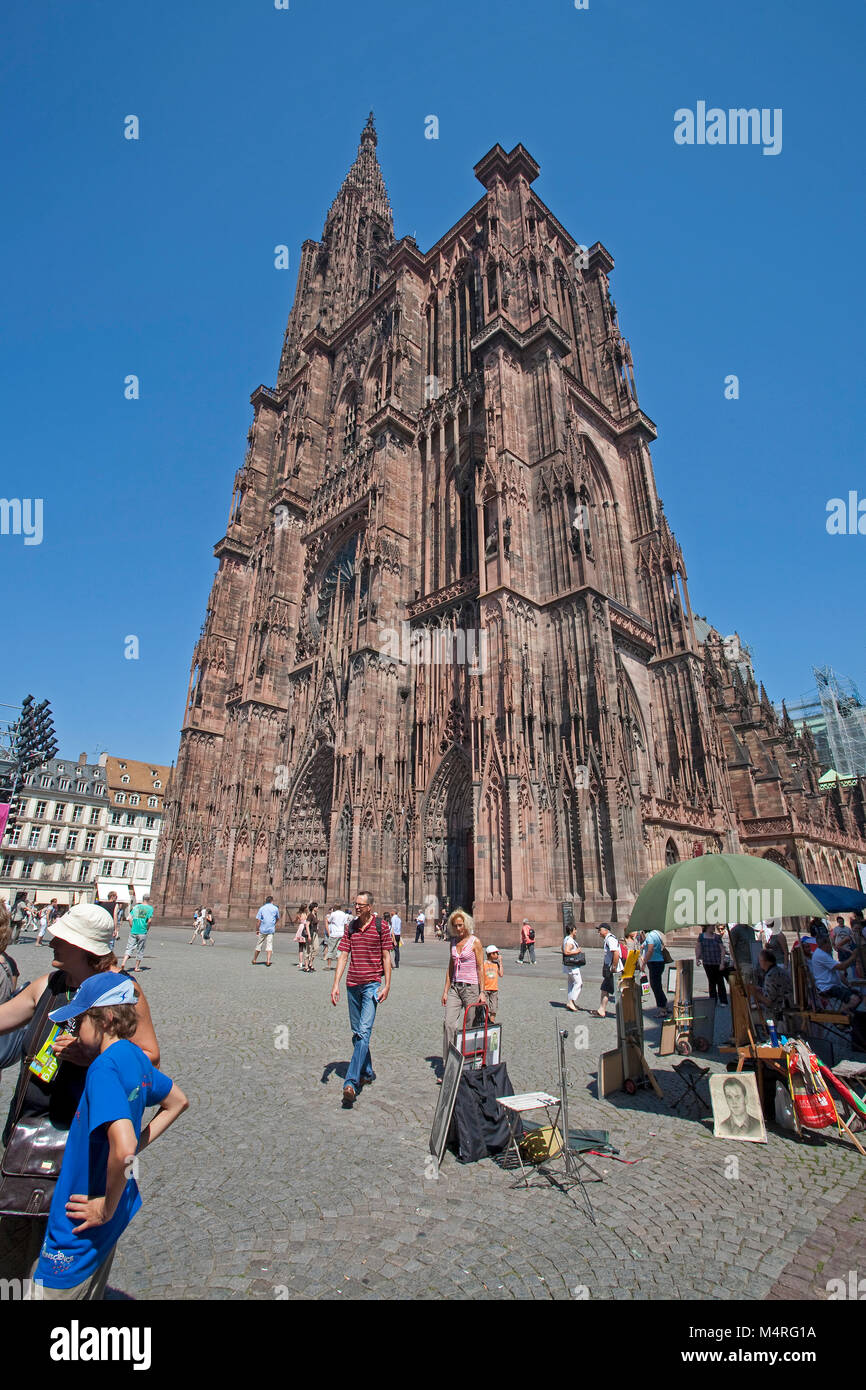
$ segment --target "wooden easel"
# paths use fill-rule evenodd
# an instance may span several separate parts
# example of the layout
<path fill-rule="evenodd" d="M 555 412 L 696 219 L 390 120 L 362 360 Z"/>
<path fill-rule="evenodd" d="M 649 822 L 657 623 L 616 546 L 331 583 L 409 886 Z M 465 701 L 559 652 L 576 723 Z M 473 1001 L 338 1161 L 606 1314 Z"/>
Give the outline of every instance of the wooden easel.
<path fill-rule="evenodd" d="M 600 1056 L 598 1072 L 598 1094 L 602 1097 L 623 1089 L 629 1094 L 634 1094 L 639 1085 L 649 1084 L 659 1098 L 664 1099 L 663 1094 L 650 1069 L 644 1054 L 642 1002 L 639 983 L 634 976 L 639 957 L 637 952 L 631 950 L 620 978 L 616 1008 L 618 1043 L 617 1048 Z"/>
<path fill-rule="evenodd" d="M 730 998 L 733 1044 L 735 1048 L 746 1047 L 755 1048 L 756 1044 L 754 1035 L 750 1001 L 739 965 L 736 965 L 735 973 L 728 979 Z"/>
<path fill-rule="evenodd" d="M 699 1034 L 695 1027 L 698 1015 L 694 997 L 694 976 L 695 962 L 689 959 L 676 961 L 676 980 L 672 1016 L 662 1024 L 658 1053 L 659 1056 L 671 1055 L 675 1052 L 684 1056 L 689 1055 L 695 1047 L 700 1051 L 708 1051 L 713 1030 L 713 1011 L 711 1007 L 703 1010 L 700 1017 L 704 1030 Z M 712 1001 L 705 1001 L 709 1006 Z"/>
<path fill-rule="evenodd" d="M 790 953 L 794 1008 L 786 1012 L 785 1021 L 786 1031 L 790 1034 L 801 1031 L 808 1035 L 809 1023 L 830 1028 L 843 1028 L 851 1026 L 850 1014 L 821 1008 L 816 987 L 801 945 Z"/>

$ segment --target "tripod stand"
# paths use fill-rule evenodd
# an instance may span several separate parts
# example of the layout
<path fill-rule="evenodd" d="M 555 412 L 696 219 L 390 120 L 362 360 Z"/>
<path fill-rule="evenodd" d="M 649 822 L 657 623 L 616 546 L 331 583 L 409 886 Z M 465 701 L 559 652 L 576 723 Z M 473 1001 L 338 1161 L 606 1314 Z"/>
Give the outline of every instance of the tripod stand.
<path fill-rule="evenodd" d="M 586 1210 L 592 1224 L 596 1224 L 596 1218 L 585 1184 L 589 1182 L 602 1182 L 604 1177 L 588 1161 L 580 1151 L 572 1147 L 569 1120 L 565 1045 L 569 1032 L 556 1026 L 557 1038 L 557 1056 L 559 1076 L 559 1092 L 562 1103 L 560 1118 L 563 1136 L 563 1148 L 560 1155 L 564 1162 L 564 1173 L 560 1182 L 549 1172 L 549 1180 L 564 1191 L 576 1185 L 580 1190 Z M 586 1177 L 582 1170 L 587 1170 L 591 1176 Z"/>

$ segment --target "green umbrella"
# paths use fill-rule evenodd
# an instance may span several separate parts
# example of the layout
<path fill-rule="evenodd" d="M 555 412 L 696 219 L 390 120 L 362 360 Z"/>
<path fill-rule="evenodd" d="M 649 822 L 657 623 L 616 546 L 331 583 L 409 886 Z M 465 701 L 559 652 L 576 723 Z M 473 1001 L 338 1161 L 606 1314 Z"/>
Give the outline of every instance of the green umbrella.
<path fill-rule="evenodd" d="M 708 854 L 671 865 L 653 876 L 640 891 L 629 919 L 629 930 L 656 930 L 667 932 L 681 927 L 736 922 L 752 925 L 760 921 L 800 916 L 823 917 L 826 911 L 817 899 L 789 872 L 774 862 L 746 854 Z"/>

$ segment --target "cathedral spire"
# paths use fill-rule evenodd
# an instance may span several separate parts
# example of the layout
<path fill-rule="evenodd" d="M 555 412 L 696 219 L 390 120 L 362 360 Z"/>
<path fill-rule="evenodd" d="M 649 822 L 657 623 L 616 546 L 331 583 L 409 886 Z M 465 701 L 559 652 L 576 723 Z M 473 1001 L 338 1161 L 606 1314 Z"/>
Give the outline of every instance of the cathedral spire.
<path fill-rule="evenodd" d="M 372 110 L 361 133 L 358 153 L 328 211 L 320 242 L 304 242 L 294 305 L 289 316 L 278 375 L 278 385 L 283 386 L 302 360 L 301 342 L 312 327 L 331 332 L 352 313 L 363 300 L 376 292 L 386 275 L 388 258 L 394 244 L 393 215 L 376 151 L 378 139 Z"/>
<path fill-rule="evenodd" d="M 393 235 L 393 216 L 383 176 L 376 152 L 378 139 L 372 110 L 361 134 L 357 156 L 329 210 L 326 226 L 332 220 L 340 205 L 346 199 L 349 190 L 357 190 L 360 194 L 361 203 L 365 211 L 376 215 L 384 221 Z"/>

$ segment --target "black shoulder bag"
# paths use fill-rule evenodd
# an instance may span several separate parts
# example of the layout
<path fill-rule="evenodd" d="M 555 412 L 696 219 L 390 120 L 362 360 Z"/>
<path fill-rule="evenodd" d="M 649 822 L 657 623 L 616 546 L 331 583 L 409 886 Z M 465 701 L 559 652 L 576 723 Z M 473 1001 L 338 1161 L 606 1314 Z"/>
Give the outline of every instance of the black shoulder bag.
<path fill-rule="evenodd" d="M 13 1124 L 0 1166 L 0 1216 L 37 1217 L 47 1215 L 61 1167 L 69 1130 L 55 1128 L 48 1115 L 20 1118 L 28 1083 L 31 1077 L 29 1066 L 41 1046 L 40 1039 L 54 998 L 47 987 L 38 1006 L 32 1034 L 33 1046 L 23 1062 L 14 1104 Z"/>

